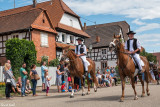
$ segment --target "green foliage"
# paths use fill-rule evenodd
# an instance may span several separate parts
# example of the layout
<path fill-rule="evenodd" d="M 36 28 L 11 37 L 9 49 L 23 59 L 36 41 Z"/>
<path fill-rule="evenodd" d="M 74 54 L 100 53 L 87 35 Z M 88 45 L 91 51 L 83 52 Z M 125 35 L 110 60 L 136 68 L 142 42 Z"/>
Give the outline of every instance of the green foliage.
<path fill-rule="evenodd" d="M 139 54 L 142 56 L 148 57 L 147 58 L 149 62 L 152 62 L 157 63 L 157 59 L 156 56 L 153 55 L 153 54 L 145 52 L 145 50 L 144 50 Z"/>
<path fill-rule="evenodd" d="M 47 67 L 48 65 L 48 56 L 42 56 L 41 60 L 41 64 L 42 66 L 43 62 L 46 62 Z"/>
<path fill-rule="evenodd" d="M 23 62 L 27 63 L 26 64 L 26 69 L 29 73 L 31 65 L 36 63 L 36 53 L 38 52 L 36 52 L 34 43 L 32 41 L 28 41 L 23 39 L 22 40 L 15 38 L 13 39 L 11 39 L 6 42 L 6 55 L 7 59 L 11 60 L 12 69 L 15 76 L 16 77 L 20 76 L 19 70 L 21 67 Z"/>
<path fill-rule="evenodd" d="M 59 60 L 57 59 L 53 59 L 55 60 L 51 60 L 49 63 L 49 66 L 57 67 L 55 66 L 59 65 Z"/>

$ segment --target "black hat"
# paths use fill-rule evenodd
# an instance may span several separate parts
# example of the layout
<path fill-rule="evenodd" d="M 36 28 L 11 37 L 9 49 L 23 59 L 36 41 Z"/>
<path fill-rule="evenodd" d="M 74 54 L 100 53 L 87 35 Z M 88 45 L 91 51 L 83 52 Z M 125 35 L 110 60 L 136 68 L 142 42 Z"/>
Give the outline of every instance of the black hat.
<path fill-rule="evenodd" d="M 77 38 L 79 39 L 75 39 L 78 40 L 83 41 L 83 39 L 81 38 Z"/>
<path fill-rule="evenodd" d="M 132 34 L 137 34 L 133 31 L 129 31 L 127 34 L 127 35 Z"/>

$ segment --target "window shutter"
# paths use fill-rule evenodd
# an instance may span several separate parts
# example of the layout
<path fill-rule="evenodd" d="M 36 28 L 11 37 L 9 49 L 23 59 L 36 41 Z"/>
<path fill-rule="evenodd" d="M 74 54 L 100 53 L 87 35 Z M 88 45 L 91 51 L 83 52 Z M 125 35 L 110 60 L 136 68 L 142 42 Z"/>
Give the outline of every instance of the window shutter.
<path fill-rule="evenodd" d="M 67 43 L 70 43 L 70 35 L 66 35 L 67 39 L 66 40 Z"/>
<path fill-rule="evenodd" d="M 58 33 L 59 37 L 58 41 L 61 42 L 62 42 L 62 33 L 60 33 L 62 32 Z"/>
<path fill-rule="evenodd" d="M 41 46 L 48 46 L 48 34 L 43 32 L 41 32 Z"/>

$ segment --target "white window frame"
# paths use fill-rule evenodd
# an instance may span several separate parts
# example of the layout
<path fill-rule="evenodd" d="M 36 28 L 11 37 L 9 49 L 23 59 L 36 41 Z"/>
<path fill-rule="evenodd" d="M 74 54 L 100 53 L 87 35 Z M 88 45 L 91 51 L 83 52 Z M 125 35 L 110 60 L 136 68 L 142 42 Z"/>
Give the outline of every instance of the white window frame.
<path fill-rule="evenodd" d="M 42 32 L 40 33 L 41 39 L 41 46 L 44 47 L 49 47 L 48 42 L 48 33 Z"/>

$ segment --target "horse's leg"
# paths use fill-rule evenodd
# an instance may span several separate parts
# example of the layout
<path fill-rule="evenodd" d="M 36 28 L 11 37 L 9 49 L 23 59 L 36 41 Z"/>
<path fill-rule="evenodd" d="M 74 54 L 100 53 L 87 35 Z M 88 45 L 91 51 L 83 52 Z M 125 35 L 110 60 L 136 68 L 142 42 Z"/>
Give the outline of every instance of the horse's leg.
<path fill-rule="evenodd" d="M 72 82 L 72 91 L 70 97 L 71 98 L 75 97 L 74 96 L 74 76 L 71 76 Z"/>
<path fill-rule="evenodd" d="M 157 73 L 158 78 L 157 76 L 158 81 L 157 79 L 158 84 L 157 82 L 158 86 L 159 84 L 159 73 Z M 157 70 L 157 72 L 158 72 L 158 71 Z"/>
<path fill-rule="evenodd" d="M 135 89 L 135 85 L 134 76 L 132 76 L 131 79 L 132 83 L 132 87 L 134 91 L 135 95 L 134 100 L 137 100 L 138 98 L 137 93 Z"/>
<path fill-rule="evenodd" d="M 141 81 L 142 87 L 142 93 L 141 97 L 144 97 L 145 95 L 144 82 L 142 79 L 142 76 L 138 76 L 139 80 Z"/>
<path fill-rule="evenodd" d="M 149 85 L 149 72 L 145 72 L 146 80 L 146 90 L 148 97 L 150 95 L 149 90 L 148 83 Z"/>
<path fill-rule="evenodd" d="M 93 69 L 90 73 L 92 78 L 92 80 L 94 84 L 94 92 L 97 92 L 98 82 L 96 77 L 95 72 Z"/>
<path fill-rule="evenodd" d="M 88 76 L 87 78 L 88 90 L 87 94 L 89 95 L 90 93 L 90 82 Z"/>
<path fill-rule="evenodd" d="M 83 82 L 83 76 L 81 79 L 82 92 L 82 96 L 85 96 L 85 88 L 84 90 L 85 78 Z"/>
<path fill-rule="evenodd" d="M 124 100 L 124 95 L 125 83 L 125 77 L 121 76 L 121 80 L 122 88 L 122 95 L 120 99 L 120 102 L 123 102 Z"/>

